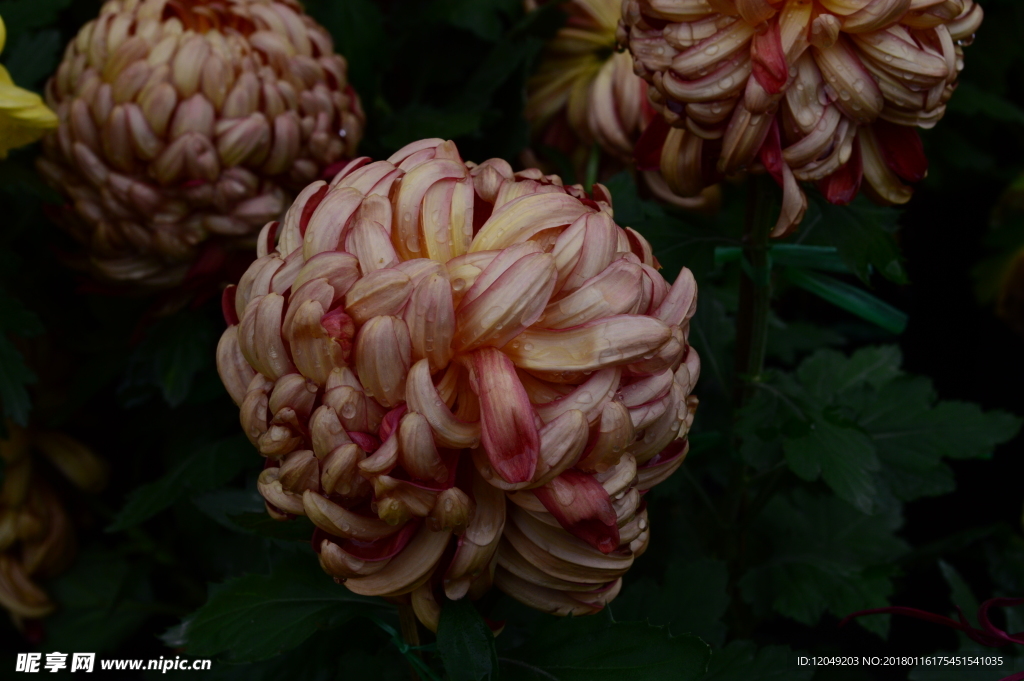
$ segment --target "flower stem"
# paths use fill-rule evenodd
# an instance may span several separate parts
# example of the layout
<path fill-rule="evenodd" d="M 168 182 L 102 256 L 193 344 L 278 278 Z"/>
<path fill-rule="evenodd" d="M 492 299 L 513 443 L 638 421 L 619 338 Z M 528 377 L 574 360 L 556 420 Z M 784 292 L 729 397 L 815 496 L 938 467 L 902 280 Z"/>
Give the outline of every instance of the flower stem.
<path fill-rule="evenodd" d="M 420 653 L 416 648 L 421 645 L 419 633 L 418 623 L 412 604 L 398 604 L 398 610 L 399 620 L 402 637 L 407 645 L 411 648 L 411 654 L 420 658 Z M 410 675 L 411 681 L 420 681 L 420 677 L 417 672 L 416 667 L 410 662 Z"/>
<path fill-rule="evenodd" d="M 748 192 L 743 243 L 744 275 L 741 279 L 737 329 L 736 355 L 737 395 L 740 403 L 748 401 L 763 371 L 767 344 L 771 289 L 769 250 L 769 237 L 772 226 L 774 187 L 770 175 L 748 177 Z"/>

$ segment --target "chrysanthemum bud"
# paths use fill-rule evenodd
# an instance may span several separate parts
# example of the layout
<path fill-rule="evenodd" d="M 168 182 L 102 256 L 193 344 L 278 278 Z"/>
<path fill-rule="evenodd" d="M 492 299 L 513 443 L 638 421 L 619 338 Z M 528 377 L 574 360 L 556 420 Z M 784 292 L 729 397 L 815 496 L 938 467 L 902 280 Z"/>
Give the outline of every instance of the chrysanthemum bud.
<path fill-rule="evenodd" d="M 394 596 L 410 593 L 425 624 L 436 627 L 436 598 L 478 598 L 495 583 L 526 603 L 560 614 L 595 612 L 616 595 L 620 577 L 646 545 L 646 516 L 638 492 L 660 482 L 681 463 L 696 398 L 690 397 L 700 361 L 685 339 L 697 296 L 692 275 L 685 269 L 671 287 L 656 270 L 650 246 L 638 233 L 615 225 L 608 191 L 597 184 L 592 195 L 533 169 L 515 175 L 505 161 L 463 162 L 452 142 L 425 140 L 407 146 L 386 161 L 354 160 L 328 184 L 302 192 L 283 219 L 275 250 L 267 247 L 225 301 L 226 330 L 217 354 L 224 383 L 240 407 L 243 430 L 268 461 L 257 485 L 274 518 L 305 513 L 318 528 L 314 543 L 324 569 L 358 594 Z"/>
<path fill-rule="evenodd" d="M 109 0 L 69 45 L 57 72 L 47 85 L 47 100 L 62 121 L 59 130 L 47 138 L 39 167 L 43 174 L 69 200 L 59 220 L 84 247 L 91 270 L 104 279 L 155 286 L 175 285 L 193 268 L 210 267 L 196 261 L 205 244 L 240 242 L 246 248 L 263 224 L 279 217 L 296 191 L 355 153 L 365 120 L 358 98 L 348 83 L 346 60 L 335 53 L 328 33 L 304 13 L 295 0 L 238 0 L 228 3 L 199 0 Z"/>
<path fill-rule="evenodd" d="M 875 0 L 839 1 L 727 0 L 711 2 L 680 0 L 625 0 L 618 35 L 633 53 L 636 73 L 651 83 L 650 100 L 664 121 L 649 126 L 637 147 L 640 165 L 659 166 L 670 188 L 681 196 L 693 195 L 722 178 L 744 171 L 768 171 L 784 189 L 784 205 L 774 233 L 780 236 L 800 222 L 807 204 L 799 182 L 815 182 L 830 202 L 849 203 L 862 188 L 873 199 L 883 204 L 905 203 L 913 193 L 909 185 L 924 178 L 928 166 L 915 127 L 932 128 L 942 117 L 963 65 L 963 47 L 970 43 L 982 19 L 982 8 L 972 0 Z"/>

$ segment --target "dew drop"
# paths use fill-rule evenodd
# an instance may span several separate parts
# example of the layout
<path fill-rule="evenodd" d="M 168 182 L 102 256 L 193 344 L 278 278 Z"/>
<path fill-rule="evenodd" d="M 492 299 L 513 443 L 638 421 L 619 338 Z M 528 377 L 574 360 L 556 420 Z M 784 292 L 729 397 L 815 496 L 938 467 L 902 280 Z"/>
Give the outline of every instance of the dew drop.
<path fill-rule="evenodd" d="M 456 278 L 452 283 L 452 287 L 454 291 L 461 291 L 465 288 L 466 284 L 465 280 L 461 278 Z"/>
<path fill-rule="evenodd" d="M 356 407 L 352 404 L 346 404 L 342 409 L 342 416 L 347 419 L 353 418 L 356 414 Z"/>

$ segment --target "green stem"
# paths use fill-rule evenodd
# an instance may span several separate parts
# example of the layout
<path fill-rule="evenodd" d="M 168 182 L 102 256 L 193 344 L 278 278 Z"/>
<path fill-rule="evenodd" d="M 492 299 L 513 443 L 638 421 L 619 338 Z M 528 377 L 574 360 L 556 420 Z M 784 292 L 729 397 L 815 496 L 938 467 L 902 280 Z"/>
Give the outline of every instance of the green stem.
<path fill-rule="evenodd" d="M 751 399 L 754 384 L 760 381 L 763 370 L 767 344 L 771 289 L 769 250 L 769 237 L 771 232 L 774 203 L 773 196 L 774 188 L 771 177 L 764 175 L 749 178 L 744 237 L 743 241 L 744 275 L 741 280 L 739 308 L 737 323 L 737 378 L 740 383 L 738 394 L 741 403 Z"/>
<path fill-rule="evenodd" d="M 766 353 L 771 297 L 771 263 L 769 253 L 769 239 L 775 213 L 774 184 L 768 175 L 749 177 L 744 234 L 742 242 L 743 267 L 737 316 L 735 395 L 737 409 L 751 400 L 762 378 Z M 733 624 L 735 629 L 746 634 L 753 630 L 755 616 L 742 600 L 737 582 L 746 570 L 746 527 L 749 522 L 751 509 L 761 507 L 766 501 L 760 494 L 752 505 L 750 498 L 751 471 L 747 465 L 736 465 L 733 471 L 728 498 L 732 529 L 726 551 L 730 563 Z"/>

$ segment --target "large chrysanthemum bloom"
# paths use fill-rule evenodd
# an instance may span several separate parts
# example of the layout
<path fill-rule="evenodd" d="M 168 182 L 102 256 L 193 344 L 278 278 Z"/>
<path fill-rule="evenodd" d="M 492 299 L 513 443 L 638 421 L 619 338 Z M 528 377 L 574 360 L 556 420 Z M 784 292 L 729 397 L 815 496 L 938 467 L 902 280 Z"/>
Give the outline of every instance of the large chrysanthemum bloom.
<path fill-rule="evenodd" d="M 671 188 L 682 195 L 693 195 L 720 178 L 746 170 L 767 169 L 784 188 L 783 209 L 774 233 L 779 236 L 799 223 L 808 204 L 798 182 L 816 182 L 830 202 L 849 203 L 862 187 L 871 198 L 885 204 L 901 204 L 911 199 L 911 184 L 926 176 L 927 162 L 915 127 L 930 128 L 942 117 L 963 65 L 963 46 L 969 43 L 982 20 L 982 9 L 972 0 L 625 0 L 619 38 L 630 47 L 638 73 L 652 84 L 650 99 L 663 116 L 638 144 L 638 159 L 642 166 L 659 167 Z"/>
<path fill-rule="evenodd" d="M 48 130 L 57 127 L 58 121 L 56 116 L 37 94 L 20 88 L 15 85 L 8 71 L 0 64 L 0 159 L 6 158 L 11 149 L 29 144 L 41 138 Z M 6 26 L 0 17 L 0 53 L 2 53 L 6 40 Z"/>
<path fill-rule="evenodd" d="M 243 240 L 248 251 L 254 236 L 267 221 L 278 218 L 296 192 L 333 165 L 353 157 L 365 122 L 359 100 L 347 81 L 347 63 L 334 52 L 329 33 L 307 16 L 294 0 L 109 0 L 69 45 L 59 69 L 47 86 L 47 99 L 60 116 L 61 127 L 44 141 L 45 155 L 38 164 L 43 174 L 70 202 L 57 218 L 85 248 L 93 273 L 108 280 L 156 286 L 175 285 L 185 277 L 204 243 L 208 249 Z"/>
<path fill-rule="evenodd" d="M 355 160 L 329 183 L 317 182 L 304 189 L 280 223 L 269 223 L 260 237 L 259 257 L 238 284 L 225 292 L 226 329 L 217 351 L 220 376 L 241 411 L 243 430 L 268 461 L 258 484 L 273 516 L 307 515 L 318 528 L 314 543 L 324 569 L 358 594 L 410 597 L 422 622 L 436 628 L 441 593 L 452 599 L 483 594 L 493 582 L 526 603 L 557 613 L 595 612 L 617 592 L 620 577 L 647 542 L 647 518 L 640 494 L 680 466 L 696 398 L 689 395 L 699 373 L 699 358 L 686 341 L 697 289 L 687 269 L 669 286 L 659 273 L 649 245 L 637 232 L 614 224 L 610 196 L 599 184 L 592 195 L 535 170 L 514 173 L 504 160 L 464 163 L 453 143 L 434 139 L 410 144 L 386 161 Z"/>
<path fill-rule="evenodd" d="M 56 607 L 38 581 L 55 575 L 66 569 L 74 557 L 76 549 L 74 523 L 65 508 L 64 501 L 55 491 L 50 474 L 56 472 L 82 491 L 97 492 L 106 484 L 106 465 L 77 440 L 60 433 L 40 432 L 6 423 L 8 438 L 0 441 L 0 457 L 4 464 L 3 484 L 0 488 L 0 603 L 18 623 L 25 618 L 39 618 L 48 614 Z"/>
<path fill-rule="evenodd" d="M 595 143 L 617 168 L 632 164 L 635 143 L 646 126 L 658 114 L 648 103 L 646 81 L 635 74 L 631 56 L 617 46 L 616 31 L 620 15 L 621 0 L 573 0 L 562 5 L 568 17 L 565 25 L 548 44 L 537 72 L 528 83 L 525 116 L 530 123 L 537 145 L 555 149 L 569 158 L 579 173 L 584 172 Z M 696 197 L 687 198 L 674 195 L 658 172 L 648 170 L 641 173 L 645 184 L 661 199 L 691 210 L 715 210 L 720 200 L 718 187 L 709 187 Z M 526 9 L 532 12 L 540 3 L 534 0 L 526 0 Z"/>

